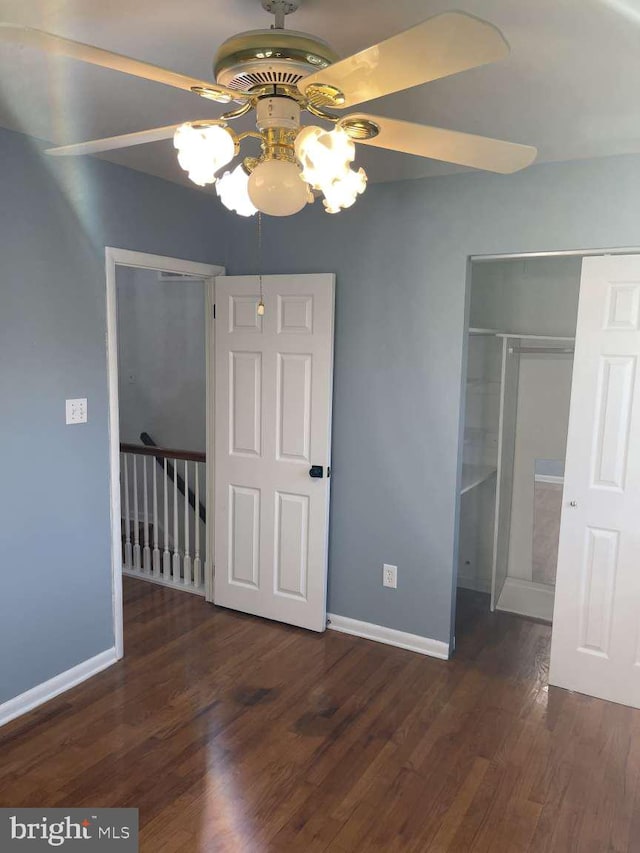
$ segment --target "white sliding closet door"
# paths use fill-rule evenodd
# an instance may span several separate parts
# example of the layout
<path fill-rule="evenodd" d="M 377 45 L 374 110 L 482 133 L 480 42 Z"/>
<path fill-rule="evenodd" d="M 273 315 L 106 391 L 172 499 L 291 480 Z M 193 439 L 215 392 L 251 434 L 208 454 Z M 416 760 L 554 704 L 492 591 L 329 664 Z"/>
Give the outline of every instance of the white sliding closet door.
<path fill-rule="evenodd" d="M 320 632 L 326 628 L 326 601 L 333 345 L 334 278 L 331 274 L 263 276 L 265 316 L 257 314 L 260 291 L 258 276 L 216 278 L 215 363 L 215 552 L 214 603 Z"/>
<path fill-rule="evenodd" d="M 640 256 L 587 257 L 583 262 L 570 413 L 551 653 L 550 684 L 640 708 L 640 371 Z"/>

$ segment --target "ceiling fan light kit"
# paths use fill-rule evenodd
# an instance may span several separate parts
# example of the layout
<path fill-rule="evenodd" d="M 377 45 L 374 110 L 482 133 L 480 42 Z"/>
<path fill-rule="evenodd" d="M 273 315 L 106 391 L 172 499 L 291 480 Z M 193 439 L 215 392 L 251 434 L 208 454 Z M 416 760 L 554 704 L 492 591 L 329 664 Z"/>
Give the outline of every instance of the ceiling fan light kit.
<path fill-rule="evenodd" d="M 324 195 L 323 205 L 328 213 L 335 213 L 352 205 L 366 187 L 366 174 L 362 168 L 356 172 L 349 167 L 355 157 L 355 145 L 345 128 L 337 126 L 331 131 L 312 125 L 300 129 L 300 104 L 289 97 L 263 96 L 256 103 L 257 133 L 236 134 L 223 124 L 185 123 L 175 130 L 174 145 L 178 151 L 178 162 L 193 182 L 201 186 L 216 183 L 219 171 L 239 153 L 241 141 L 251 135 L 261 140 L 262 155 L 225 174 L 225 187 L 220 189 L 218 196 L 227 208 L 244 216 L 250 216 L 259 211 L 272 216 L 288 216 L 298 212 L 315 199 L 312 189 Z"/>
<path fill-rule="evenodd" d="M 339 59 L 327 42 L 308 34 L 284 29 L 285 16 L 297 10 L 297 0 L 262 0 L 262 7 L 276 17 L 271 29 L 254 30 L 233 36 L 221 45 L 213 62 L 215 82 L 201 80 L 18 24 L 0 23 L 0 39 L 126 73 L 188 91 L 229 107 L 218 119 L 194 121 L 49 149 L 48 153 L 58 156 L 98 153 L 173 137 L 179 165 L 199 187 L 213 184 L 224 206 L 244 217 L 260 212 L 275 216 L 293 215 L 322 195 L 325 210 L 332 214 L 351 206 L 367 186 L 365 170 L 352 168 L 357 144 L 398 151 L 460 165 L 507 174 L 529 166 L 537 154 L 535 147 L 360 113 L 342 116 L 336 111 L 505 58 L 510 51 L 503 35 L 491 24 L 462 12 L 445 12 L 345 59 Z M 257 131 L 234 132 L 227 123 L 255 110 Z M 249 138 L 259 139 L 261 150 L 257 157 L 240 153 L 243 141 Z M 301 124 L 303 110 L 333 128 Z"/>

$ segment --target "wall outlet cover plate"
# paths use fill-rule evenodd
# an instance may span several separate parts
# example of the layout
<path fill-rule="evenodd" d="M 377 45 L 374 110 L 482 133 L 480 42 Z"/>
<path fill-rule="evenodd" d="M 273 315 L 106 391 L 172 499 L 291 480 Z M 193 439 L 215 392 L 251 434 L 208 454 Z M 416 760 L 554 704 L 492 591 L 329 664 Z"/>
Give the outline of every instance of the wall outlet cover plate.
<path fill-rule="evenodd" d="M 66 425 L 85 423 L 87 422 L 87 398 L 79 398 L 77 399 L 66 399 Z"/>
<path fill-rule="evenodd" d="M 383 564 L 383 585 L 384 587 L 396 589 L 397 587 L 397 566 L 388 564 Z"/>

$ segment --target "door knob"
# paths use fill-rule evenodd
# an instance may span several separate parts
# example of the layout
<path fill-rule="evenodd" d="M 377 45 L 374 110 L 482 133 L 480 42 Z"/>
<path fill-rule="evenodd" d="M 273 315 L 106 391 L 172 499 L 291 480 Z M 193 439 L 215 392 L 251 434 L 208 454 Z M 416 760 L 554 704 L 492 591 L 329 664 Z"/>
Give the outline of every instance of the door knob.
<path fill-rule="evenodd" d="M 324 478 L 324 471 L 323 466 L 313 465 L 309 471 L 309 476 L 312 478 Z"/>
<path fill-rule="evenodd" d="M 577 507 L 577 501 L 573 500 L 569 502 L 569 506 L 573 508 Z"/>

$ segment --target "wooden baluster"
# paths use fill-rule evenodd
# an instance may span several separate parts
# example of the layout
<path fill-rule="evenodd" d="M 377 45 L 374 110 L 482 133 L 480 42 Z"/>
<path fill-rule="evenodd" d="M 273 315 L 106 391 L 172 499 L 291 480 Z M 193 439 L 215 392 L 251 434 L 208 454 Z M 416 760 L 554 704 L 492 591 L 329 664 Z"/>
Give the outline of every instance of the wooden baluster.
<path fill-rule="evenodd" d="M 143 572 L 151 573 L 151 555 L 149 535 L 149 509 L 148 494 L 147 471 L 147 457 L 143 455 L 143 492 L 144 514 L 144 537 L 143 560 Z"/>
<path fill-rule="evenodd" d="M 199 478 L 200 473 L 198 461 L 194 463 L 195 475 L 195 503 L 194 526 L 194 559 L 193 563 L 194 585 L 198 589 L 202 583 L 202 569 L 200 555 L 200 518 L 199 513 L 200 501 Z"/>
<path fill-rule="evenodd" d="M 128 454 L 122 453 L 122 459 L 124 478 L 124 495 L 125 517 L 125 534 L 124 557 L 124 566 L 127 570 L 131 570 L 132 566 L 131 522 L 130 513 L 129 483 L 128 470 Z"/>
<path fill-rule="evenodd" d="M 121 443 L 121 493 L 124 516 L 122 551 L 122 568 L 135 574 L 151 576 L 198 591 L 206 584 L 208 560 L 206 534 L 206 522 L 200 518 L 201 475 L 206 483 L 206 461 L 203 454 L 178 451 L 179 458 L 165 456 L 166 450 L 158 447 L 145 452 L 145 448 Z M 159 459 L 152 456 L 156 451 L 163 460 L 163 467 L 160 477 L 156 465 Z M 153 468 L 151 484 L 148 475 L 147 455 Z M 138 456 L 142 456 L 142 471 L 138 477 Z M 173 476 L 173 494 L 170 493 L 169 476 Z M 180 509 L 181 496 L 185 503 L 183 516 Z M 184 464 L 181 478 L 178 472 L 181 460 Z M 182 524 L 184 540 L 181 547 L 180 524 Z M 159 524 L 161 517 L 164 522 L 164 535 Z M 173 518 L 169 507 L 173 499 Z M 194 506 L 189 500 L 190 491 Z M 130 468 L 130 456 L 134 463 Z M 159 486 L 163 493 L 158 496 Z M 162 485 L 158 482 L 162 475 Z M 190 462 L 194 463 L 192 472 Z"/>
<path fill-rule="evenodd" d="M 178 473 L 177 460 L 173 459 L 173 466 L 174 473 L 173 480 L 174 485 L 173 494 L 173 500 L 174 504 L 173 511 L 173 526 L 174 530 L 173 557 L 172 570 L 173 568 L 173 581 L 177 583 L 181 580 L 180 575 L 181 561 L 179 551 L 178 502 L 178 498 L 177 477 Z"/>
<path fill-rule="evenodd" d="M 191 585 L 192 581 L 192 565 L 190 551 L 190 513 L 189 490 L 189 464 L 187 460 L 184 461 L 184 490 L 185 494 L 184 501 L 184 525 L 185 547 L 183 565 L 183 577 L 185 585 Z"/>
<path fill-rule="evenodd" d="M 168 504 L 168 478 L 167 459 L 165 456 L 163 470 L 163 479 L 164 501 L 163 507 L 164 517 L 164 540 L 163 563 L 163 577 L 165 581 L 169 581 L 171 577 L 171 555 L 169 549 L 169 527 Z"/>
<path fill-rule="evenodd" d="M 137 467 L 137 461 L 135 453 L 133 456 L 133 482 L 134 504 L 134 535 L 133 558 L 133 571 L 141 571 L 141 553 L 139 533 L 139 515 L 138 492 Z"/>
<path fill-rule="evenodd" d="M 153 470 L 153 549 L 152 556 L 153 574 L 157 579 L 160 575 L 160 558 L 159 541 L 158 518 L 157 474 L 157 464 L 154 458 L 152 462 Z"/>

